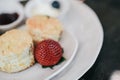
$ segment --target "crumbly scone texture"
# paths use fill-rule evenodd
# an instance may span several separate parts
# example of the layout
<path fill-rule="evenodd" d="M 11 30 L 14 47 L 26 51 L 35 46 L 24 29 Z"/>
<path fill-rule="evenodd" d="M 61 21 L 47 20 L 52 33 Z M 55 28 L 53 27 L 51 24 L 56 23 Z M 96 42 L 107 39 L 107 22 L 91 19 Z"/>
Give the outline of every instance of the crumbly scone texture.
<path fill-rule="evenodd" d="M 14 72 L 18 72 L 23 70 L 31 66 L 35 63 L 34 59 L 33 50 L 34 48 L 32 38 L 29 34 L 25 31 L 14 29 L 9 31 L 8 31 L 2 35 L 0 37 L 0 70 L 6 72 L 10 73 Z"/>
<path fill-rule="evenodd" d="M 59 40 L 61 35 L 63 31 L 62 25 L 61 24 L 58 19 L 52 17 L 46 16 L 37 15 L 37 16 L 32 17 L 27 20 L 26 23 L 27 28 L 32 37 L 35 42 L 37 42 L 47 39 L 52 39 L 56 41 L 58 41 Z"/>

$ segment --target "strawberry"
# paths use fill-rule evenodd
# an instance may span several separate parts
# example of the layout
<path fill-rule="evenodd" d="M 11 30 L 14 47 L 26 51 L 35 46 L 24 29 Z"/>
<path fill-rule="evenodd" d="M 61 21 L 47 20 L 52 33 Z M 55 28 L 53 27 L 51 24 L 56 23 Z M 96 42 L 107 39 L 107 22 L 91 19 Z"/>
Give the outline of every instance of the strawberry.
<path fill-rule="evenodd" d="M 62 56 L 63 52 L 62 48 L 59 43 L 53 40 L 44 40 L 40 42 L 36 45 L 35 52 L 35 57 L 38 63 L 42 65 L 43 66 L 52 66 L 58 63 Z"/>

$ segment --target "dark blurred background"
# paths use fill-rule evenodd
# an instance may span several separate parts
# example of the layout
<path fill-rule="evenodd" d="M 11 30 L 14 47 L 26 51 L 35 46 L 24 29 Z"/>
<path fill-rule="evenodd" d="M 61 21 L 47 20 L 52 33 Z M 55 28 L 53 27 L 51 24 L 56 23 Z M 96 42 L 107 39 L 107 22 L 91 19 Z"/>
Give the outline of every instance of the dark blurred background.
<path fill-rule="evenodd" d="M 110 77 L 114 71 L 119 70 L 120 70 L 120 0 L 86 0 L 85 3 L 89 6 L 95 11 L 99 18 L 103 26 L 104 32 L 104 41 L 102 49 L 97 59 L 97 60 L 90 70 L 81 78 L 78 80 L 110 80 Z"/>

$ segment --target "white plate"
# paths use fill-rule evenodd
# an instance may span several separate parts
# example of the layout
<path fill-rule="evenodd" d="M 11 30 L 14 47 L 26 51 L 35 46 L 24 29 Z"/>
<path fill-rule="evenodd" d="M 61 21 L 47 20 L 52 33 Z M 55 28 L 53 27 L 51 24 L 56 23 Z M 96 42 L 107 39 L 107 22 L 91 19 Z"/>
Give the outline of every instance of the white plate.
<path fill-rule="evenodd" d="M 46 68 L 42 68 L 42 67 L 41 65 L 37 63 L 33 66 L 23 71 L 15 73 L 9 74 L 11 73 L 0 72 L 0 80 L 25 80 L 23 79 L 28 80 L 48 80 L 53 77 L 57 75 L 58 74 L 68 66 L 74 58 L 78 47 L 78 43 L 76 38 L 72 35 L 73 34 L 69 32 L 65 30 L 64 30 L 60 40 L 60 43 L 64 51 L 64 52 L 63 56 L 66 60 L 60 64 L 57 65 L 52 68 L 54 69 Z M 25 29 L 25 26 L 21 26 L 20 29 L 23 29 L 21 30 Z"/>
<path fill-rule="evenodd" d="M 71 63 L 63 70 L 61 68 L 62 72 L 60 74 L 51 76 L 46 78 L 46 79 L 53 80 L 76 80 L 82 76 L 94 63 L 99 53 L 102 46 L 103 40 L 103 30 L 100 22 L 98 18 L 94 12 L 88 6 L 83 3 L 81 3 L 77 1 L 72 1 L 71 8 L 69 9 L 71 9 L 68 13 L 66 17 L 62 21 L 64 24 L 65 28 L 73 33 L 79 42 L 79 47 L 76 55 L 73 59 Z M 46 74 L 45 76 L 38 74 L 36 76 L 35 73 L 38 73 L 39 70 L 38 69 L 40 68 L 38 64 L 35 65 L 36 68 L 32 67 L 22 72 L 18 73 L 21 74 L 19 75 L 15 74 L 14 75 L 12 80 L 19 80 L 21 79 L 18 78 L 23 78 L 20 80 L 23 80 L 23 79 L 28 80 L 43 80 L 42 77 L 46 77 Z M 6 75 L 2 75 L 1 74 L 0 79 L 5 80 L 10 80 L 10 74 Z M 6 76 L 6 79 L 2 79 L 3 76 Z M 31 72 L 32 72 L 33 70 L 33 73 L 28 73 Z M 49 73 L 44 73 L 47 74 L 51 74 Z M 35 75 L 35 76 L 34 77 L 31 75 Z M 69 43 L 69 39 L 67 42 Z M 22 73 L 24 72 L 24 76 Z M 69 51 L 70 53 L 72 52 L 70 51 Z M 19 76 L 21 75 L 22 75 L 23 76 Z M 71 50 L 70 48 L 69 50 Z M 58 72 L 59 74 L 59 71 Z M 28 79 L 29 78 L 31 79 Z"/>
<path fill-rule="evenodd" d="M 92 9 L 90 8 L 85 4 L 78 1 L 72 1 L 71 10 L 64 20 L 63 21 L 63 22 L 67 29 L 68 30 L 74 33 L 74 36 L 75 34 L 79 43 L 79 46 L 76 56 L 72 62 L 73 63 L 69 66 L 68 66 L 66 70 L 62 71 L 62 73 L 57 76 L 56 76 L 50 80 L 76 80 L 80 78 L 84 73 L 85 75 L 85 71 L 86 73 L 94 63 L 96 61 L 96 57 L 97 59 L 99 53 L 102 46 L 103 40 L 103 31 L 102 26 L 98 18 Z"/>

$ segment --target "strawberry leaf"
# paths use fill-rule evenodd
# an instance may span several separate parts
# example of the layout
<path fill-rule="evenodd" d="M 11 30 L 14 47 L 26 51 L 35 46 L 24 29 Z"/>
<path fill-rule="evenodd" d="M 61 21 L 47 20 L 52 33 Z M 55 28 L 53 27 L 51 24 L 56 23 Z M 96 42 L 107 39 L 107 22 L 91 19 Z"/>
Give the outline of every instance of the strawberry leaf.
<path fill-rule="evenodd" d="M 65 57 L 62 57 L 58 63 L 56 65 L 62 64 L 61 63 L 66 60 Z M 42 68 L 49 68 L 53 69 L 53 68 L 55 65 L 51 66 L 43 66 L 42 64 Z"/>

